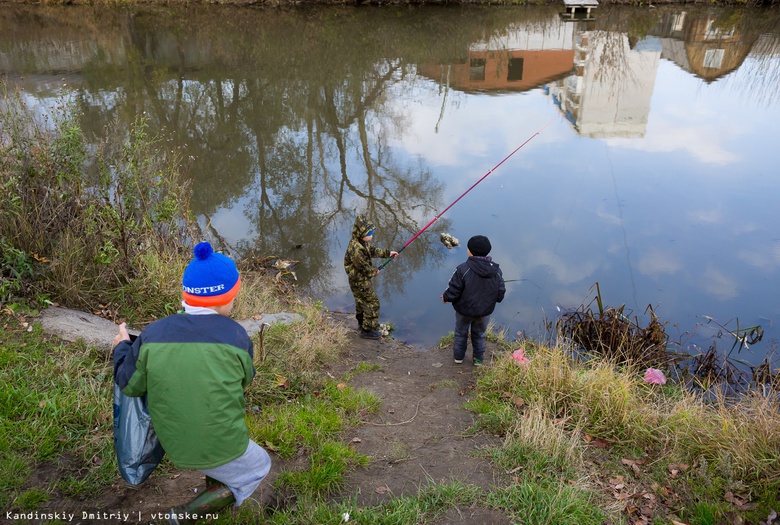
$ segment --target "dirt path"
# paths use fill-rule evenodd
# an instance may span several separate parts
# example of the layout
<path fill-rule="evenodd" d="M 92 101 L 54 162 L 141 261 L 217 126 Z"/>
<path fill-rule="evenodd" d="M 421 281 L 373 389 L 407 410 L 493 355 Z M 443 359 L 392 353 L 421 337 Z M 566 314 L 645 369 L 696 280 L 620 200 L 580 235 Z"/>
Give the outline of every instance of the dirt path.
<path fill-rule="evenodd" d="M 352 328 L 348 358 L 335 371 L 343 372 L 361 362 L 379 365 L 379 370 L 357 374 L 349 385 L 374 392 L 383 401 L 380 410 L 361 426 L 352 430 L 345 438 L 351 440 L 358 451 L 372 458 L 370 464 L 351 475 L 343 492 L 346 497 L 355 496 L 359 505 L 372 505 L 384 502 L 393 497 L 416 494 L 418 489 L 429 484 L 456 480 L 488 489 L 498 481 L 492 467 L 484 460 L 473 457 L 472 453 L 484 447 L 499 444 L 498 438 L 484 434 L 470 435 L 466 432 L 474 423 L 474 416 L 462 406 L 472 396 L 475 382 L 475 368 L 467 361 L 459 365 L 454 363 L 450 349 L 417 349 L 391 339 L 376 341 L 360 339 L 357 335 L 355 322 L 342 317 L 343 322 Z M 436 523 L 443 524 L 497 524 L 512 523 L 504 515 L 485 509 L 474 508 L 453 510 Z M 488 345 L 486 359 L 490 359 L 492 348 Z"/>

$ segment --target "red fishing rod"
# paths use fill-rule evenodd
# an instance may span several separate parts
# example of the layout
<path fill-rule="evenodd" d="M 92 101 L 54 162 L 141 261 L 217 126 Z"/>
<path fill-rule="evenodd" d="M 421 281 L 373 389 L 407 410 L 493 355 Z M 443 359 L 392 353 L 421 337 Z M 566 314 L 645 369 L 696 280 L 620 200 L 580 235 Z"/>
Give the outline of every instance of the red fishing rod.
<path fill-rule="evenodd" d="M 524 142 L 509 154 L 485 174 L 456 199 L 437 215 L 424 227 L 420 230 L 403 245 L 398 251 L 399 254 L 416 239 L 427 229 L 432 225 L 445 213 L 474 188 L 523 147 L 540 133 L 556 119 L 553 119 L 533 134 Z M 379 266 L 377 274 L 388 264 L 395 258 L 388 258 Z"/>

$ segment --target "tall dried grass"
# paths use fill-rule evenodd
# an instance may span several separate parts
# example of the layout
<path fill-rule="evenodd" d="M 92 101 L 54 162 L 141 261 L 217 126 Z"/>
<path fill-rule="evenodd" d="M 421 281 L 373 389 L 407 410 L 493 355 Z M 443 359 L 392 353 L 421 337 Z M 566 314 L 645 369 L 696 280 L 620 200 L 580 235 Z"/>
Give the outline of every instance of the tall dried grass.
<path fill-rule="evenodd" d="M 550 419 L 540 407 L 528 407 L 516 421 L 516 425 L 506 434 L 504 446 L 521 443 L 535 452 L 553 460 L 556 465 L 574 467 L 581 466 L 583 457 L 578 431 L 567 430 L 562 421 Z"/>
<path fill-rule="evenodd" d="M 528 363 L 516 364 L 510 355 L 503 356 L 480 378 L 480 391 L 501 399 L 523 399 L 527 407 L 552 421 L 565 421 L 567 431 L 575 433 L 582 431 L 605 440 L 647 450 L 655 450 L 663 460 L 702 466 L 701 476 L 718 475 L 738 485 L 760 488 L 767 484 L 780 484 L 780 410 L 777 397 L 771 390 L 754 390 L 736 399 L 723 393 L 714 393 L 711 400 L 672 384 L 662 387 L 646 384 L 639 370 L 617 366 L 608 360 L 593 359 L 587 362 L 575 360 L 565 348 L 526 345 L 526 354 L 531 358 Z M 516 433 L 525 416 L 518 415 L 514 433 L 526 439 L 537 439 L 533 435 Z"/>

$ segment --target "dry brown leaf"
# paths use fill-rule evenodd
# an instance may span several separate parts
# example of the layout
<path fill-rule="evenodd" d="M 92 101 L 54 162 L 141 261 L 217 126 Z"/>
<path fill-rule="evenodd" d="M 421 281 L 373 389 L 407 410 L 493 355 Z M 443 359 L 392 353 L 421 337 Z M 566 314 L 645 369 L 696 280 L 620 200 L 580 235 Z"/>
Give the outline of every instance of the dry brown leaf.
<path fill-rule="evenodd" d="M 363 441 L 360 438 L 356 437 L 352 439 L 352 442 L 355 443 L 360 443 Z"/>
<path fill-rule="evenodd" d="M 652 486 L 653 491 L 659 494 L 663 497 L 665 498 L 669 496 L 669 491 L 667 487 L 659 485 L 658 483 L 653 483 Z"/>
<path fill-rule="evenodd" d="M 641 470 L 640 465 L 645 462 L 642 460 L 632 460 L 624 458 L 620 462 L 625 465 L 630 466 L 633 471 L 637 477 L 641 474 Z"/>
<path fill-rule="evenodd" d="M 612 444 L 608 441 L 604 440 L 600 438 L 593 438 L 593 439 L 590 443 L 592 447 L 603 449 L 609 448 L 608 447 Z"/>
<path fill-rule="evenodd" d="M 724 497 L 725 501 L 731 503 L 741 510 L 751 510 L 757 506 L 754 504 L 750 503 L 750 497 L 746 495 L 734 495 L 731 491 L 727 491 Z"/>
<path fill-rule="evenodd" d="M 337 385 L 337 389 L 339 390 L 343 390 L 348 386 L 344 383 L 338 383 Z"/>
<path fill-rule="evenodd" d="M 385 494 L 391 492 L 390 488 L 386 485 L 382 486 L 380 486 L 375 488 L 375 492 L 378 494 Z"/>

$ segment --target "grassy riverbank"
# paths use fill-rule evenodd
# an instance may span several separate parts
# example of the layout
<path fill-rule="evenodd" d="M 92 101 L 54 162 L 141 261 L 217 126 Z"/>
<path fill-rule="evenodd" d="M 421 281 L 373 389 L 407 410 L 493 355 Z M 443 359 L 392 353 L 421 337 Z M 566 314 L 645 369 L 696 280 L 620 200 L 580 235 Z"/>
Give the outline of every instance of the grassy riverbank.
<path fill-rule="evenodd" d="M 264 335 L 264 352 L 256 360 L 258 375 L 247 393 L 249 411 L 247 419 L 253 438 L 271 450 L 277 462 L 295 460 L 296 468 L 285 467 L 273 483 L 281 497 L 279 507 L 261 509 L 252 503 L 220 518 L 219 523 L 242 523 L 261 515 L 264 523 L 342 523 L 346 512 L 354 523 L 437 523 L 437 517 L 449 509 L 486 507 L 506 515 L 511 523 L 581 525 L 607 523 L 705 524 L 766 523 L 779 504 L 780 416 L 772 398 L 755 394 L 734 403 L 705 403 L 675 386 L 656 387 L 642 383 L 640 374 L 604 363 L 578 364 L 562 349 L 526 343 L 529 363 L 517 366 L 506 351 L 480 370 L 475 395 L 467 406 L 479 416 L 472 431 L 501 436 L 502 444 L 478 453 L 493 465 L 501 480 L 488 492 L 458 481 L 430 484 L 413 495 L 400 495 L 384 505 L 358 506 L 341 490 L 350 473 L 373 460 L 355 450 L 348 437 L 383 401 L 371 392 L 349 386 L 356 374 L 369 373 L 375 365 L 353 362 L 344 376 L 330 377 L 321 371 L 328 359 L 343 359 L 343 331 L 322 319 L 319 310 L 300 305 L 308 321 L 293 328 L 277 326 Z M 13 513 L 90 509 L 116 487 L 118 476 L 112 445 L 110 352 L 62 342 L 43 334 L 33 320 L 7 311 L 0 318 L 4 334 L 0 352 L 2 394 L 0 438 L 2 480 L 0 507 Z M 176 469 L 165 461 L 156 476 L 177 477 Z M 283 359 L 292 347 L 299 359 Z"/>
<path fill-rule="evenodd" d="M 275 507 L 246 506 L 217 520 L 221 523 L 242 523 L 253 520 L 282 524 L 343 523 L 346 515 L 355 523 L 435 523 L 446 511 L 482 507 L 500 514 L 509 523 L 583 525 L 609 523 L 697 524 L 772 523 L 780 504 L 780 415 L 774 390 L 755 391 L 735 400 L 712 395 L 707 401 L 675 385 L 653 386 L 642 382 L 642 371 L 596 359 L 582 364 L 564 347 L 522 342 L 530 362 L 516 365 L 501 334 L 492 334 L 493 360 L 475 373 L 476 382 L 467 406 L 477 417 L 470 433 L 500 436 L 500 444 L 475 452 L 494 468 L 496 484 L 486 491 L 457 480 L 433 481 L 414 494 L 399 494 L 378 505 L 356 506 L 352 495 L 342 493 L 346 478 L 375 459 L 360 453 L 347 436 L 381 408 L 383 399 L 370 390 L 350 386 L 355 377 L 373 372 L 376 366 L 351 355 L 346 329 L 330 321 L 316 302 L 302 300 L 260 266 L 243 266 L 244 286 L 234 315 L 242 319 L 260 312 L 295 311 L 306 320 L 290 325 L 276 325 L 255 340 L 257 376 L 247 392 L 248 419 L 251 435 L 285 465 L 273 482 L 280 497 Z M 53 302 L 125 320 L 137 327 L 177 309 L 179 275 L 191 255 L 187 247 L 200 237 L 189 215 L 187 190 L 178 173 L 181 159 L 139 121 L 132 130 L 108 129 L 99 144 L 82 136 L 77 115 L 63 105 L 45 122 L 33 118 L 19 98 L 8 94 L 0 108 L 0 241 L 3 247 L 0 262 L 0 326 L 0 508 L 25 521 L 24 513 L 95 507 L 119 482 L 113 451 L 111 401 L 111 352 L 46 336 L 35 322 L 35 311 Z M 164 463 L 157 475 L 179 476 L 172 465 Z M 341 374 L 327 372 L 327 363 L 340 363 Z M 447 388 L 441 381 L 429 388 Z"/>

